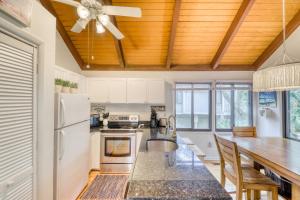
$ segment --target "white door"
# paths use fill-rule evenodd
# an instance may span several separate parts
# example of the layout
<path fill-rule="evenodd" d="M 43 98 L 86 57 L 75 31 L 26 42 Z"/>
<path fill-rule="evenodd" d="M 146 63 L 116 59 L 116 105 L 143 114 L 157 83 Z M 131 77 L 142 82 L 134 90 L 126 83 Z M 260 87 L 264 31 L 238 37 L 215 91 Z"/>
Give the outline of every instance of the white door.
<path fill-rule="evenodd" d="M 144 79 L 127 79 L 127 103 L 145 103 L 146 101 L 147 91 L 146 84 L 146 80 Z"/>
<path fill-rule="evenodd" d="M 88 78 L 87 81 L 87 92 L 89 96 L 91 102 L 98 103 L 107 103 L 109 99 L 108 98 L 108 83 L 106 79 L 100 79 L 92 78 Z"/>
<path fill-rule="evenodd" d="M 109 80 L 109 102 L 112 103 L 126 103 L 126 79 L 113 79 Z"/>
<path fill-rule="evenodd" d="M 154 104 L 165 104 L 165 84 L 164 80 L 147 80 L 147 103 Z"/>
<path fill-rule="evenodd" d="M 56 159 L 55 166 L 55 200 L 75 200 L 87 183 L 88 181 L 89 167 L 90 145 L 89 121 L 70 126 L 55 132 L 55 142 L 56 150 L 55 154 Z"/>
<path fill-rule="evenodd" d="M 11 200 L 15 199 L 30 200 L 35 199 L 36 190 L 35 188 L 36 154 L 35 150 L 36 142 L 36 91 L 35 87 L 36 83 L 36 48 L 13 38 L 0 32 L 0 200 Z"/>
<path fill-rule="evenodd" d="M 55 103 L 55 112 L 56 110 L 55 116 L 56 114 L 55 121 L 55 127 L 56 129 L 87 120 L 90 118 L 90 104 L 87 95 L 79 94 L 66 94 L 60 93 L 62 94 L 56 94 Z"/>

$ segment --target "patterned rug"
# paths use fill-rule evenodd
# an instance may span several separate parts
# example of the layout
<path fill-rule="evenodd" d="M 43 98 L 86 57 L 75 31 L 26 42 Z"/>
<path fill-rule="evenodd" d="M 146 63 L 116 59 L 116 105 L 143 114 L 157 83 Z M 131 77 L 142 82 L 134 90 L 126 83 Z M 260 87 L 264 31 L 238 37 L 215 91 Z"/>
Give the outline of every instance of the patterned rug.
<path fill-rule="evenodd" d="M 97 175 L 90 186 L 88 188 L 86 192 L 82 195 L 81 199 L 84 200 L 123 200 L 124 193 L 126 188 L 128 177 L 127 175 Z"/>

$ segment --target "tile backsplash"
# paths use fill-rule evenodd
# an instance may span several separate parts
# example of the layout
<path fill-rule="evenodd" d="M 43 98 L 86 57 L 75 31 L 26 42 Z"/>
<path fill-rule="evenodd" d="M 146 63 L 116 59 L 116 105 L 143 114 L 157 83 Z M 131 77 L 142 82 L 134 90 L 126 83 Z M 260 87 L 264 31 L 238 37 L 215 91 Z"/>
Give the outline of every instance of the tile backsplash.
<path fill-rule="evenodd" d="M 150 120 L 151 110 L 152 105 L 140 104 L 108 104 L 92 103 L 91 106 L 91 111 L 92 113 L 97 112 L 99 113 L 108 112 L 111 114 L 137 114 L 140 116 L 140 120 L 143 121 L 148 121 Z M 167 117 L 170 115 L 166 110 L 165 106 L 154 106 L 157 108 L 157 112 L 158 118 L 163 117 Z"/>

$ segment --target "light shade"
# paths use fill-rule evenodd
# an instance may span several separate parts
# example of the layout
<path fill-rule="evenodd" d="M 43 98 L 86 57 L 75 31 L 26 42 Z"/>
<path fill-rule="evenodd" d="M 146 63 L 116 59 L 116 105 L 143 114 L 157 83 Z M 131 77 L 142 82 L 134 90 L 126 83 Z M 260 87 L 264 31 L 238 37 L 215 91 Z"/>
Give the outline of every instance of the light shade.
<path fill-rule="evenodd" d="M 101 23 L 97 21 L 96 24 L 96 29 L 97 33 L 104 33 L 105 31 L 105 29 Z"/>
<path fill-rule="evenodd" d="M 291 63 L 293 64 L 288 64 L 271 67 L 265 68 L 254 72 L 253 77 L 253 91 L 255 92 L 268 91 L 281 91 L 295 89 L 300 88 L 300 63 Z"/>
<path fill-rule="evenodd" d="M 90 11 L 85 7 L 81 5 L 77 7 L 77 12 L 78 16 L 82 19 L 87 19 L 90 15 Z"/>
<path fill-rule="evenodd" d="M 105 26 L 108 24 L 109 20 L 109 16 L 107 15 L 101 15 L 98 17 L 101 23 Z"/>

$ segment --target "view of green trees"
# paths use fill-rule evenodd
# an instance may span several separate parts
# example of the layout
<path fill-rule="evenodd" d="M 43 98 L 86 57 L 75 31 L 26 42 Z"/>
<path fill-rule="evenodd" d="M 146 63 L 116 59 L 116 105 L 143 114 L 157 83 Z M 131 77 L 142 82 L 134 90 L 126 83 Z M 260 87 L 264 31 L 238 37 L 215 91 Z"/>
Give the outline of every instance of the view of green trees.
<path fill-rule="evenodd" d="M 289 126 L 290 136 L 295 138 L 300 139 L 300 90 L 296 90 L 292 91 L 289 91 L 287 95 L 288 95 L 288 110 Z"/>

